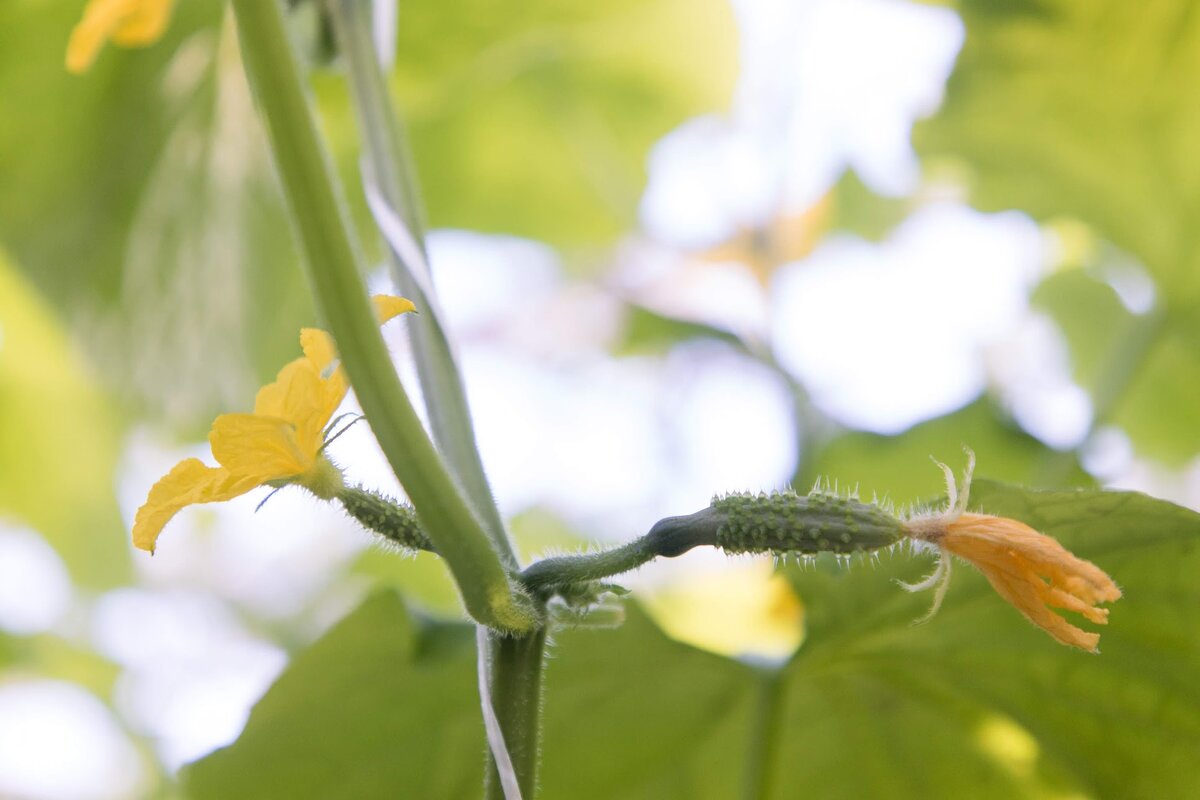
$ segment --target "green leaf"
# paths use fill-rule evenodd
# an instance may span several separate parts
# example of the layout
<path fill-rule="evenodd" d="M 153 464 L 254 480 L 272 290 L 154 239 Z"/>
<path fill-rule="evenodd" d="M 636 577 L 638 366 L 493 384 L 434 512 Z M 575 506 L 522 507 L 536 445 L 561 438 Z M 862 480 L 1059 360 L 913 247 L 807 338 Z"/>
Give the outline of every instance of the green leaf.
<path fill-rule="evenodd" d="M 1200 107 L 1195 103 L 1193 75 L 1200 74 L 1200 19 L 1191 0 L 1166 0 L 1149 5 L 1110 0 L 1031 0 L 1019 3 L 998 3 L 993 0 L 965 0 L 958 5 L 966 25 L 967 39 L 948 85 L 945 105 L 937 116 L 917 127 L 914 140 L 923 157 L 956 158 L 971 168 L 973 202 L 983 210 L 1019 208 L 1042 220 L 1064 216 L 1080 219 L 1144 263 L 1168 293 L 1167 302 L 1186 311 L 1200 298 L 1200 271 L 1196 267 L 1197 229 L 1194 222 L 1200 201 Z"/>
<path fill-rule="evenodd" d="M 736 74 L 736 26 L 725 0 L 619 0 L 603 3 L 545 0 L 523 3 L 519 11 L 485 0 L 416 0 L 402 4 L 397 60 L 392 83 L 397 102 L 407 120 L 431 224 L 522 235 L 558 244 L 604 244 L 634 224 L 645 177 L 645 159 L 656 140 L 691 116 L 717 111 L 727 105 Z M 348 174 L 358 161 L 340 84 L 322 80 L 317 86 Z"/>
<path fill-rule="evenodd" d="M 1160 459 L 1168 465 L 1183 468 L 1195 459 L 1200 450 L 1200 405 L 1197 401 L 1197 389 L 1200 385 L 1200 354 L 1185 332 L 1173 327 L 1165 332 L 1156 347 L 1139 366 L 1136 379 L 1122 398 L 1111 419 L 1129 434 L 1140 454 Z"/>
<path fill-rule="evenodd" d="M 967 31 L 966 42 L 950 80 L 943 110 L 915 130 L 915 145 L 930 166 L 954 160 L 968 169 L 972 202 L 984 211 L 1018 208 L 1043 221 L 1078 219 L 1145 265 L 1154 278 L 1168 320 L 1157 336 L 1146 336 L 1146 352 L 1127 355 L 1116 349 L 1105 354 L 1119 372 L 1111 389 L 1119 404 L 1105 420 L 1126 426 L 1140 453 L 1178 464 L 1193 457 L 1197 448 L 1194 390 L 1200 367 L 1195 348 L 1200 336 L 1200 229 L 1194 223 L 1200 208 L 1200 108 L 1195 101 L 1193 76 L 1200 73 L 1200 19 L 1191 0 L 1164 0 L 1150 4 L 1131 4 L 1116 0 L 1030 0 L 1020 3 L 966 0 L 960 4 Z M 1076 357 L 1091 360 L 1096 343 L 1076 348 Z M 1124 366 L 1148 360 L 1155 363 L 1135 371 Z M 1096 338 L 1109 341 L 1114 325 Z"/>
<path fill-rule="evenodd" d="M 914 204 L 911 198 L 898 198 L 881 196 L 865 185 L 856 172 L 848 169 L 840 178 L 832 191 L 832 214 L 831 227 L 840 231 L 846 231 L 873 242 L 882 242 L 895 227 L 909 215 Z"/>
<path fill-rule="evenodd" d="M 374 798 L 405 796 L 428 798 L 471 797 L 482 786 L 483 742 L 477 695 L 474 688 L 474 638 L 469 626 L 423 626 L 408 614 L 395 592 L 379 592 L 298 657 L 255 708 L 239 741 L 188 768 L 183 775 L 188 797 L 229 799 L 273 797 Z"/>
<path fill-rule="evenodd" d="M 178 2 L 167 36 L 152 46 L 129 51 L 109 44 L 87 75 L 68 75 L 63 65 L 66 41 L 83 5 L 20 1 L 1 4 L 0 23 L 7 44 L 0 51 L 0 95 L 21 111 L 0 119 L 0 152 L 21 155 L 0 160 L 0 235 L 30 279 L 59 309 L 109 389 L 158 418 L 199 426 L 219 410 L 248 407 L 258 383 L 298 353 L 297 328 L 314 320 L 230 28 L 221 26 L 223 2 Z"/>
<path fill-rule="evenodd" d="M 32 636 L 7 638 L 0 633 L 0 666 L 12 672 L 36 673 L 39 677 L 70 682 L 81 686 L 99 697 L 111 697 L 116 683 L 121 673 L 121 668 L 101 655 L 53 634 L 41 634 Z"/>
<path fill-rule="evenodd" d="M 1091 388 L 1100 380 L 1107 365 L 1107 358 L 1114 350 L 1123 336 L 1129 335 L 1134 319 L 1111 286 L 1080 269 L 1069 269 L 1051 274 L 1039 285 L 1030 299 L 1032 305 L 1050 314 L 1058 324 L 1070 347 L 1075 380 L 1083 386 Z"/>
<path fill-rule="evenodd" d="M 742 350 L 745 346 L 734 333 L 708 324 L 664 315 L 646 307 L 629 303 L 626 307 L 625 326 L 621 338 L 614 346 L 614 355 L 647 354 L 663 354 L 676 344 L 696 340 L 712 340 L 724 342 Z"/>
<path fill-rule="evenodd" d="M 973 506 L 1025 520 L 1109 571 L 1125 590 L 1101 639 L 1102 656 L 1059 646 L 996 595 L 982 576 L 960 564 L 940 614 L 916 627 L 931 598 L 904 592 L 893 579 L 914 580 L 933 567 L 930 557 L 898 551 L 848 569 L 826 564 L 788 570 L 806 603 L 807 639 L 779 676 L 777 695 L 762 691 L 768 673 L 670 641 L 635 607 L 619 630 L 560 630 L 547 669 L 541 795 L 548 798 L 723 798 L 736 796 L 745 779 L 749 746 L 762 719 L 753 708 L 759 697 L 774 701 L 779 720 L 767 780 L 769 797 L 1030 797 L 1075 794 L 1118 797 L 1190 797 L 1200 790 L 1193 761 L 1200 744 L 1200 622 L 1194 612 L 1200 598 L 1200 514 L 1143 495 L 1102 491 L 1036 492 L 979 480 L 973 489 Z M 241 739 L 185 771 L 186 790 L 197 799 L 273 796 L 371 797 L 477 797 L 482 745 L 469 628 L 415 625 L 394 593 L 370 599 L 294 663 L 254 711 Z"/>
<path fill-rule="evenodd" d="M 940 614 L 924 625 L 911 627 L 931 598 L 899 592 L 892 579 L 914 580 L 932 565 L 900 555 L 885 557 L 875 569 L 830 574 L 822 571 L 795 571 L 795 581 L 809 608 L 808 640 L 789 669 L 796 681 L 806 684 L 821 677 L 872 683 L 887 707 L 924 695 L 928 704 L 976 710 L 961 733 L 964 756 L 979 746 L 978 727 L 995 713 L 1019 726 L 1037 740 L 1041 762 L 1091 795 L 1117 797 L 1190 796 L 1200 789 L 1200 778 L 1189 765 L 1200 744 L 1200 696 L 1192 679 L 1200 667 L 1200 623 L 1193 611 L 1200 593 L 1192 577 L 1200 564 L 1200 514 L 1140 494 L 1102 491 L 1036 492 L 979 480 L 972 490 L 972 507 L 1019 519 L 1060 540 L 1067 548 L 1107 569 L 1125 592 L 1101 637 L 1101 656 L 1062 648 L 1006 605 L 976 572 L 960 564 Z M 901 716 L 890 729 L 906 733 L 891 745 L 903 754 L 911 737 L 923 738 L 925 729 L 906 724 Z M 957 764 L 920 761 L 922 775 L 952 774 Z M 797 775 L 797 786 L 815 775 Z"/>
<path fill-rule="evenodd" d="M 751 668 L 668 640 L 639 609 L 631 603 L 626 623 L 618 630 L 590 629 L 568 630 L 556 635 L 557 644 L 547 670 L 543 763 L 540 773 L 544 797 L 609 798 L 726 798 L 736 796 L 741 777 L 739 768 L 745 743 L 744 734 L 755 676 Z"/>
<path fill-rule="evenodd" d="M 1195 387 L 1200 386 L 1200 358 L 1195 345 L 1183 327 L 1176 325 L 1164 330 L 1156 345 L 1138 365 L 1124 392 L 1119 396 L 1106 421 L 1121 427 L 1130 437 L 1140 455 L 1156 458 L 1170 465 L 1183 467 L 1200 451 L 1200 404 L 1195 403 Z M 1068 270 L 1048 277 L 1035 292 L 1031 302 L 1051 314 L 1061 328 L 1070 348 L 1076 380 L 1095 394 L 1106 379 L 1112 355 L 1121 345 L 1122 339 L 1137 335 L 1137 325 L 1142 322 L 1125 308 L 1113 288 L 1082 270 Z"/>
<path fill-rule="evenodd" d="M 118 452 L 115 419 L 104 396 L 99 392 L 70 345 L 55 316 L 0 252 L 0 517 L 14 518 L 39 533 L 57 550 L 75 581 L 89 588 L 105 588 L 121 584 L 129 579 L 129 543 L 112 490 Z"/>
<path fill-rule="evenodd" d="M 392 587 L 401 592 L 414 607 L 434 616 L 446 619 L 461 619 L 464 613 L 460 596 L 444 560 L 432 553 L 400 554 L 384 547 L 370 547 L 355 559 L 349 569 L 350 575 L 366 577 L 375 585 Z"/>
<path fill-rule="evenodd" d="M 989 401 L 981 399 L 955 412 L 918 425 L 899 435 L 889 436 L 863 432 L 844 433 L 825 445 L 816 456 L 800 490 L 807 491 L 816 478 L 836 484 L 843 490 L 857 489 L 860 496 L 886 498 L 901 508 L 942 494 L 945 480 L 930 458 L 949 463 L 959 462 L 964 445 L 979 453 L 981 472 L 996 478 L 1034 484 L 1050 452 L 1043 444 L 1003 419 Z M 1071 483 L 1088 483 L 1088 478 L 1075 468 L 1070 476 Z"/>

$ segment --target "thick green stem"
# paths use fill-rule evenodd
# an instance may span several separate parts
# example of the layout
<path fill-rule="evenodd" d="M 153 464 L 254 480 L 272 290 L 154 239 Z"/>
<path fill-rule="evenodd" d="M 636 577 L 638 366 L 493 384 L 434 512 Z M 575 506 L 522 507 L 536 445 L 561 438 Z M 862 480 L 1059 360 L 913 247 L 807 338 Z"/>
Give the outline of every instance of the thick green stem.
<path fill-rule="evenodd" d="M 410 321 L 407 328 L 433 437 L 465 492 L 506 566 L 515 571 L 518 565 L 480 461 L 462 380 L 434 298 L 426 296 L 425 289 L 433 286 L 415 276 L 425 265 L 405 264 L 399 253 L 389 247 L 387 251 L 395 282 L 403 295 L 413 300 L 423 313 Z M 371 181 L 386 202 L 404 222 L 420 250 L 425 248 L 415 177 L 402 124 L 390 96 L 385 77 L 379 65 L 371 30 L 369 2 L 362 0 L 324 0 L 347 72 L 347 77 L 362 139 L 365 179 Z"/>
<path fill-rule="evenodd" d="M 493 632 L 490 636 L 489 647 L 490 681 L 493 707 L 502 731 L 524 800 L 534 800 L 540 748 L 540 729 L 542 677 L 544 669 L 546 632 L 543 628 L 521 636 L 505 636 Z M 485 790 L 486 800 L 505 800 L 494 762 L 489 761 Z"/>
<path fill-rule="evenodd" d="M 743 800 L 762 800 L 769 795 L 782 716 L 783 684 L 780 673 L 772 670 L 760 673 L 752 714 L 743 786 Z"/>
<path fill-rule="evenodd" d="M 233 0 L 245 67 L 256 93 L 316 301 L 337 342 L 343 364 L 377 440 L 414 505 L 425 530 L 450 567 L 469 613 L 482 624 L 512 631 L 527 631 L 539 624 L 537 614 L 525 596 L 514 588 L 491 542 L 430 441 L 395 372 L 367 298 L 345 208 L 317 130 L 277 0 Z"/>

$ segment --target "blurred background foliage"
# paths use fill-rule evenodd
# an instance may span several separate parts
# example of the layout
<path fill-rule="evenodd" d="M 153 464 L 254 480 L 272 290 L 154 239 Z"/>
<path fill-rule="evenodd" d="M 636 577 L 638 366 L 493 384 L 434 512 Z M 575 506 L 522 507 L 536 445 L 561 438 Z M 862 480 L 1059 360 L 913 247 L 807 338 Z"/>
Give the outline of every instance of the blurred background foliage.
<path fill-rule="evenodd" d="M 405 116 L 430 222 L 434 269 L 463 358 L 489 475 L 525 558 L 638 535 L 661 516 L 696 511 L 713 492 L 829 481 L 903 505 L 938 498 L 942 479 L 927 457 L 953 460 L 966 442 L 981 458 L 978 503 L 1034 524 L 1109 570 L 1126 591 L 1096 657 L 1065 651 L 1025 623 L 964 568 L 935 620 L 913 629 L 929 598 L 898 591 L 930 565 L 901 553 L 859 566 L 784 564 L 781 583 L 755 562 L 693 557 L 640 572 L 621 628 L 560 630 L 547 673 L 545 797 L 1196 796 L 1200 726 L 1197 570 L 1200 494 L 1199 108 L 1190 94 L 1200 63 L 1200 19 L 1189 0 L 993 2 L 630 0 L 593 5 L 535 0 L 513 9 L 477 0 L 402 0 L 390 88 Z M 179 2 L 167 37 L 144 51 L 107 50 L 84 78 L 65 74 L 62 51 L 81 3 L 11 0 L 0 5 L 0 795 L 19 797 L 330 797 L 474 797 L 482 764 L 472 638 L 439 562 L 379 550 L 335 511 L 285 492 L 254 514 L 259 499 L 181 514 L 153 562 L 128 547 L 128 522 L 152 481 L 182 455 L 196 454 L 214 414 L 246 408 L 255 388 L 296 352 L 296 330 L 315 321 L 223 2 Z M 357 133 L 344 84 L 310 4 L 295 3 L 294 36 L 313 66 L 313 94 L 368 254 L 381 253 L 359 189 Z M 336 451 L 355 479 L 397 491 L 362 425 Z M 737 614 L 711 614 L 705 631 L 680 617 L 690 590 L 720 596 Z M 412 380 L 403 340 L 392 341 L 402 375 Z M 1141 489 L 1172 503 L 1103 489 Z"/>

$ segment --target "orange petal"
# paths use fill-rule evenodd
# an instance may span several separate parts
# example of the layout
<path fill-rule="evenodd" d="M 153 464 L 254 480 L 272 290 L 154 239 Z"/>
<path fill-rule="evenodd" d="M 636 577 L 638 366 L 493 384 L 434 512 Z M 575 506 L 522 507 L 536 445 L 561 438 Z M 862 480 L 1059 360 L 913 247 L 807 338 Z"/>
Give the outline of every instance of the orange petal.
<path fill-rule="evenodd" d="M 1094 651 L 1100 636 L 1075 627 L 1050 608 L 1060 608 L 1077 613 L 1097 624 L 1106 624 L 1108 612 L 1094 604 L 1119 599 L 1121 591 L 1101 569 L 1069 552 L 1057 541 L 1016 520 L 980 514 L 964 513 L 948 523 L 938 542 L 946 550 L 967 560 L 982 572 L 996 590 L 1030 620 L 1062 643 Z"/>
<path fill-rule="evenodd" d="M 229 470 L 208 467 L 198 459 L 190 458 L 179 463 L 152 487 L 145 502 L 136 512 L 132 535 L 134 546 L 153 553 L 159 535 L 166 524 L 179 510 L 188 505 L 229 500 L 247 492 L 260 484 L 254 479 L 233 475 Z"/>

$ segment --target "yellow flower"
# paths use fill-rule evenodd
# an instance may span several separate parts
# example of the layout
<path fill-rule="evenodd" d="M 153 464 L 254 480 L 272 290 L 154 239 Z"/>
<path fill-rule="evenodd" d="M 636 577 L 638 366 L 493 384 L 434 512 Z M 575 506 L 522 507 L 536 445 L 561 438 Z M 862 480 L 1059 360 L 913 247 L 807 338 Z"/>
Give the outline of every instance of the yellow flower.
<path fill-rule="evenodd" d="M 67 47 L 66 66 L 71 73 L 81 73 L 90 68 L 104 43 L 109 39 L 123 47 L 137 47 L 152 44 L 163 35 L 170 18 L 174 0 L 89 0 L 82 18 L 73 30 Z"/>
<path fill-rule="evenodd" d="M 1098 607 L 1099 603 L 1115 601 L 1121 597 L 1121 591 L 1108 575 L 1097 566 L 1072 554 L 1057 541 L 1014 519 L 965 512 L 975 456 L 968 450 L 968 465 L 961 492 L 956 491 L 952 470 L 939 463 L 946 476 L 950 508 L 942 514 L 915 518 L 905 523 L 911 537 L 938 546 L 941 554 L 936 571 L 922 583 L 904 586 L 912 592 L 937 586 L 930 615 L 936 612 L 947 590 L 950 573 L 950 553 L 965 559 L 982 572 L 996 591 L 1027 618 L 1061 643 L 1093 652 L 1097 651 L 1099 634 L 1077 628 L 1051 609 L 1057 608 L 1077 613 L 1096 624 L 1107 624 L 1108 610 Z"/>
<path fill-rule="evenodd" d="M 132 530 L 135 547 L 153 552 L 160 532 L 175 513 L 188 505 L 229 500 L 265 484 L 296 483 L 325 499 L 331 499 L 343 485 L 340 471 L 323 455 L 324 429 L 349 389 L 342 367 L 335 364 L 337 357 L 332 338 L 322 330 L 303 329 L 300 337 L 304 355 L 284 366 L 274 382 L 258 390 L 253 413 L 222 414 L 214 421 L 208 437 L 219 467 L 209 467 L 197 458 L 184 459 L 152 487 L 147 500 L 138 510 Z M 415 310 L 411 302 L 400 297 L 378 296 L 371 298 L 380 325 L 402 313 Z"/>

